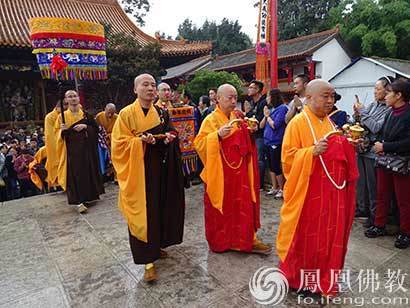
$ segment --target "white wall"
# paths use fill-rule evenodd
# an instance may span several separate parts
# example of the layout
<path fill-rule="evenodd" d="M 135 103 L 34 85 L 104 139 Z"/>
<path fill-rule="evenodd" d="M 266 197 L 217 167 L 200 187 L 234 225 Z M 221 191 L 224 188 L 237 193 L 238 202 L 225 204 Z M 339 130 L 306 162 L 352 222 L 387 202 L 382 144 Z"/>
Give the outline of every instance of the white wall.
<path fill-rule="evenodd" d="M 316 68 L 316 75 L 320 75 L 322 79 L 328 80 L 339 72 L 349 64 L 351 63 L 351 59 L 335 38 L 333 39 L 313 53 L 312 57 L 313 61 L 317 61 Z"/>
<path fill-rule="evenodd" d="M 365 59 L 360 59 L 360 60 L 331 80 L 331 82 L 335 87 L 337 92 L 342 95 L 342 99 L 337 104 L 338 108 L 352 114 L 353 110 L 353 105 L 355 101 L 355 93 L 359 96 L 361 102 L 367 105 L 374 101 L 374 85 L 377 80 L 382 77 L 388 75 L 395 77 L 396 74 L 383 67 L 376 64 Z"/>

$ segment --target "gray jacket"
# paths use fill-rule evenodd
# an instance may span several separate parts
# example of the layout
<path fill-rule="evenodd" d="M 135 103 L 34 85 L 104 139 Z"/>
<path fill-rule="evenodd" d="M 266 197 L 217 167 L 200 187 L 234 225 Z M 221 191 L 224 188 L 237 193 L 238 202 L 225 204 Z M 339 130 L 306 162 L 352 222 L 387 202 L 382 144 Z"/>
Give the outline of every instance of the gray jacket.
<path fill-rule="evenodd" d="M 5 177 L 7 177 L 7 170 L 5 166 L 5 157 L 3 153 L 0 153 L 0 178 L 2 178 L 4 180 Z"/>
<path fill-rule="evenodd" d="M 375 101 L 365 108 L 360 111 L 360 117 L 361 121 L 360 122 L 361 126 L 365 128 L 367 132 L 367 138 L 369 138 L 370 143 L 371 147 L 377 139 L 381 132 L 387 114 L 390 109 L 384 102 L 379 102 Z M 368 152 L 359 154 L 362 156 L 370 158 L 375 158 L 375 154 L 372 149 Z"/>

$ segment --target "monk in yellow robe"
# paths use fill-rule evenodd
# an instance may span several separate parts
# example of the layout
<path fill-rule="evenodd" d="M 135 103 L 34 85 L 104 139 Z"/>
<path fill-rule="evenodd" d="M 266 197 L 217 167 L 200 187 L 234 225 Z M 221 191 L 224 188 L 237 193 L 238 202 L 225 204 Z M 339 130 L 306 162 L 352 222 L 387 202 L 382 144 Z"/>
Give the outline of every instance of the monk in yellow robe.
<path fill-rule="evenodd" d="M 48 189 L 56 188 L 59 184 L 57 179 L 59 162 L 59 157 L 57 153 L 57 139 L 58 129 L 56 129 L 56 123 L 58 116 L 61 112 L 61 102 L 58 102 L 55 108 L 51 112 L 46 115 L 44 122 L 44 129 L 46 157 L 48 158 L 46 161 L 45 167 L 47 171 L 47 179 Z M 63 109 L 66 110 L 68 105 L 66 102 L 63 102 Z"/>
<path fill-rule="evenodd" d="M 116 114 L 116 106 L 112 103 L 110 103 L 105 106 L 105 110 L 100 112 L 96 116 L 96 120 L 98 124 L 104 128 L 107 134 L 107 143 L 110 148 L 111 142 L 111 136 L 113 128 L 118 116 L 118 114 Z"/>
<path fill-rule="evenodd" d="M 281 219 L 276 244 L 280 262 L 280 267 L 287 279 L 290 287 L 302 291 L 307 291 L 324 295 L 335 295 L 338 291 L 337 276 L 343 268 L 349 236 L 355 212 L 355 191 L 358 174 L 356 163 L 355 150 L 346 137 L 330 133 L 335 131 L 334 125 L 328 116 L 335 104 L 335 91 L 332 85 L 326 81 L 317 79 L 310 82 L 307 87 L 307 104 L 301 113 L 295 116 L 286 128 L 282 149 L 282 162 L 284 175 L 287 180 L 284 189 L 284 203 L 280 212 Z M 315 277 L 309 276 L 313 270 Z"/>
<path fill-rule="evenodd" d="M 158 85 L 158 101 L 154 104 L 157 106 L 165 110 L 172 108 L 172 92 L 170 86 L 166 83 L 163 82 Z"/>
<path fill-rule="evenodd" d="M 82 110 L 78 93 L 72 90 L 68 90 L 65 94 L 64 100 L 68 101 L 68 110 L 64 112 L 64 122 L 61 113 L 58 117 L 56 123 L 56 129 L 58 129 L 57 142 L 57 152 L 60 159 L 58 171 L 58 184 L 66 191 L 69 205 L 74 205 L 79 213 L 87 212 L 87 206 L 89 202 L 98 200 L 100 195 L 104 193 L 104 188 L 99 167 L 98 144 L 98 125 L 92 116 Z"/>
<path fill-rule="evenodd" d="M 135 264 L 145 264 L 144 280 L 148 282 L 155 281 L 158 277 L 153 262 L 162 257 L 167 257 L 167 252 L 162 249 L 182 242 L 183 234 L 185 205 L 181 156 L 177 137 L 177 133 L 170 122 L 168 112 L 152 104 L 156 94 L 156 85 L 155 80 L 151 75 L 143 74 L 136 78 L 134 90 L 138 98 L 135 102 L 122 109 L 114 126 L 112 137 L 112 161 L 117 174 L 117 178 L 119 186 L 119 207 L 128 225 L 131 250 Z"/>
<path fill-rule="evenodd" d="M 201 176 L 206 188 L 204 197 L 205 211 L 205 224 L 206 236 L 210 249 L 215 252 L 223 252 L 229 250 L 267 254 L 271 253 L 271 247 L 259 241 L 255 236 L 260 224 L 259 180 L 257 162 L 257 153 L 254 141 L 251 134 L 255 129 L 250 131 L 245 122 L 239 119 L 240 127 L 235 127 L 230 121 L 236 118 L 240 113 L 235 114 L 234 110 L 237 104 L 237 91 L 232 85 L 224 84 L 217 90 L 217 98 L 218 104 L 215 111 L 204 119 L 195 141 L 195 147 L 204 166 Z"/>

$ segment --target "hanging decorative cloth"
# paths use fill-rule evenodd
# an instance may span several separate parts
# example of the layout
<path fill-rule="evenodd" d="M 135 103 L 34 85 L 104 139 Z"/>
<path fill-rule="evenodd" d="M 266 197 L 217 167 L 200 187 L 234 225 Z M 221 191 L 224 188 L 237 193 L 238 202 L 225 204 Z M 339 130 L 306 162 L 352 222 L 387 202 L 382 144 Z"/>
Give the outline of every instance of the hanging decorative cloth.
<path fill-rule="evenodd" d="M 31 40 L 34 54 L 36 55 L 41 74 L 43 79 L 74 80 L 96 80 L 107 79 L 107 61 L 105 49 L 105 42 L 104 29 L 102 25 L 95 23 L 73 19 L 44 17 L 40 18 L 32 18 L 29 22 Z"/>
<path fill-rule="evenodd" d="M 195 123 L 194 108 L 191 106 L 181 106 L 183 107 L 171 108 L 169 110 L 170 118 L 173 125 L 177 131 L 178 135 L 182 159 L 183 165 L 183 171 L 186 176 L 196 171 L 197 170 L 198 156 L 196 152 L 194 147 L 195 131 Z"/>
<path fill-rule="evenodd" d="M 270 0 L 260 0 L 259 12 L 258 29 L 258 34 L 255 52 L 256 52 L 256 69 L 255 76 L 257 80 L 264 81 L 265 85 L 269 84 L 269 77 L 270 79 L 269 70 L 270 44 L 270 28 L 271 18 L 269 12 Z"/>

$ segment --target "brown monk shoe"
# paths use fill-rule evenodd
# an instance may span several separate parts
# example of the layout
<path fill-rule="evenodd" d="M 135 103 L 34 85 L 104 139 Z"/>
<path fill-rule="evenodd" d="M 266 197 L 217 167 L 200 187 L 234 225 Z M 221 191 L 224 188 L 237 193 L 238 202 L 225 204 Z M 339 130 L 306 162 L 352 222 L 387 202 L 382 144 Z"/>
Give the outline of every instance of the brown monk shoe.
<path fill-rule="evenodd" d="M 144 277 L 144 281 L 147 282 L 151 283 L 156 281 L 158 278 L 155 268 L 155 266 L 153 266 L 149 268 L 150 269 L 145 268 Z"/>
<path fill-rule="evenodd" d="M 161 249 L 160 250 L 160 258 L 163 259 L 168 258 L 168 254 L 165 250 Z"/>
<path fill-rule="evenodd" d="M 272 251 L 272 247 L 269 245 L 264 243 L 257 239 L 255 239 L 253 244 L 252 253 L 262 254 L 265 255 L 269 255 Z"/>

